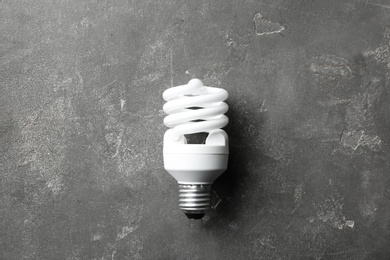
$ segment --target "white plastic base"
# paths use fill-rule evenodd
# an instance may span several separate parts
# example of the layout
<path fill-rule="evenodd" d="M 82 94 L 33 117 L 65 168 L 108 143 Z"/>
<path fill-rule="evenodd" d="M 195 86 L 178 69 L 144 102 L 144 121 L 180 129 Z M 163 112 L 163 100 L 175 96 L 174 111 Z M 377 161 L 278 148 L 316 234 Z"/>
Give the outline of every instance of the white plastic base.
<path fill-rule="evenodd" d="M 185 136 L 180 136 L 180 138 L 172 138 L 173 134 L 170 129 L 165 133 L 164 140 L 164 168 L 177 180 L 179 184 L 211 184 L 227 169 L 229 149 L 228 148 L 228 138 L 226 132 L 220 129 L 210 132 L 205 144 L 186 144 Z"/>
<path fill-rule="evenodd" d="M 179 184 L 210 184 L 222 174 L 227 168 L 228 158 L 228 154 L 164 154 L 164 165 L 166 170 L 177 180 Z"/>

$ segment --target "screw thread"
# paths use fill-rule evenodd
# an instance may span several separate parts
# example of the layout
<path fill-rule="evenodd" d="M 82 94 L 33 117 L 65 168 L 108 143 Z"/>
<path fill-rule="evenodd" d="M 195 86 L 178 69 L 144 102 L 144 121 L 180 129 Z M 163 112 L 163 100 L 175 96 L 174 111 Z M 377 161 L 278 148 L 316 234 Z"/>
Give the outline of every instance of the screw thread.
<path fill-rule="evenodd" d="M 182 209 L 184 213 L 189 214 L 204 214 L 206 210 L 210 209 L 211 201 L 211 193 L 210 195 L 211 188 L 210 184 L 203 185 L 183 184 L 179 184 L 179 207 Z"/>

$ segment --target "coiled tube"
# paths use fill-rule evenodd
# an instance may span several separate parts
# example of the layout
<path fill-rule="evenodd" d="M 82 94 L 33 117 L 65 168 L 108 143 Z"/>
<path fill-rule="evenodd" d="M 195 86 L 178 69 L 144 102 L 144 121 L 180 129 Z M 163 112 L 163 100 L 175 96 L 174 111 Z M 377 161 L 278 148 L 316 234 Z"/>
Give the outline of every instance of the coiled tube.
<path fill-rule="evenodd" d="M 215 129 L 219 129 L 227 125 L 229 120 L 224 114 L 228 111 L 228 105 L 223 101 L 227 99 L 228 95 L 227 91 L 223 89 L 204 86 L 202 82 L 198 79 L 192 79 L 187 84 L 167 89 L 163 94 L 163 99 L 168 102 L 163 107 L 163 111 L 169 115 L 164 118 L 164 124 L 168 127 L 173 129 L 174 134 L 179 135 L 190 134 L 203 132 L 207 133 Z"/>

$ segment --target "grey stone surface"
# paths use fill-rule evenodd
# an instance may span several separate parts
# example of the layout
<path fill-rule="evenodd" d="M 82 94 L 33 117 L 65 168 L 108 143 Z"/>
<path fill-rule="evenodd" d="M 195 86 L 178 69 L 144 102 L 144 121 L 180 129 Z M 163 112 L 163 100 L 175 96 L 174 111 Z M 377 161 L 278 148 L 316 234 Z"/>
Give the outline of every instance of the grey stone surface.
<path fill-rule="evenodd" d="M 122 1 L 106 0 L 28 1 L 0 0 L 0 259 L 322 259 L 390 259 L 390 103 L 389 99 L 390 61 L 390 3 L 386 1 L 270 1 Z M 177 205 L 177 185 L 162 166 L 162 136 L 165 131 L 162 92 L 171 86 L 186 83 L 191 77 L 198 77 L 208 85 L 225 88 L 229 93 L 230 123 L 226 129 L 230 137 L 231 152 L 229 170 L 214 183 L 213 207 L 202 221 L 188 221 Z"/>

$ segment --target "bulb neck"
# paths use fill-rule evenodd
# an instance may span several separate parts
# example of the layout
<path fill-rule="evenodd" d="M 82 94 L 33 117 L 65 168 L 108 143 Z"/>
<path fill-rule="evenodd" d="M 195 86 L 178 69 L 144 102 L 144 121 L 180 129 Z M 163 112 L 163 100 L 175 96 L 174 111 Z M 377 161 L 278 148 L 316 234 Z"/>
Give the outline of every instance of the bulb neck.
<path fill-rule="evenodd" d="M 211 184 L 179 184 L 179 205 L 180 209 L 184 212 L 189 219 L 200 219 L 204 216 L 206 211 L 210 208 L 211 202 Z"/>

